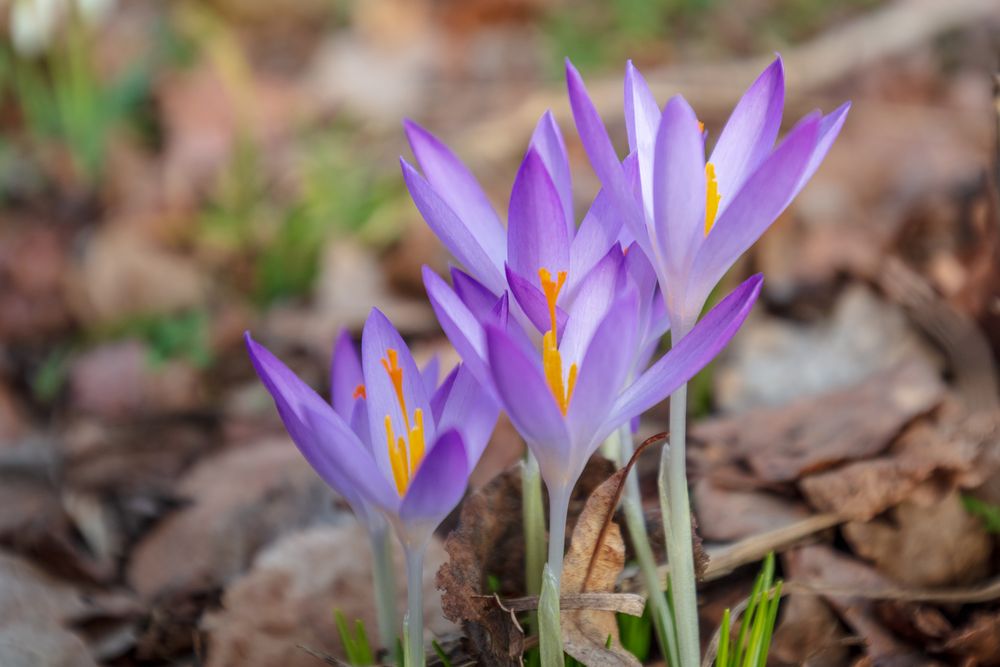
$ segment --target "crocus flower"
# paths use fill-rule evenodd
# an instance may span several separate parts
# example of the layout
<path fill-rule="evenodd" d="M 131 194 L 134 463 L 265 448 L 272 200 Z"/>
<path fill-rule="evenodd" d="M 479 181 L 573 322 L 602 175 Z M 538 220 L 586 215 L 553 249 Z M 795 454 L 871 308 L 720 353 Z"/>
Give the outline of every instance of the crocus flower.
<path fill-rule="evenodd" d="M 391 523 L 407 555 L 409 587 L 409 648 L 412 656 L 423 655 L 422 640 L 421 574 L 423 554 L 433 531 L 462 498 L 470 473 L 483 452 L 497 418 L 498 407 L 462 365 L 455 369 L 432 394 L 400 335 L 380 311 L 373 309 L 363 329 L 360 370 L 351 367 L 351 356 L 342 350 L 333 364 L 333 406 L 318 395 L 266 349 L 246 334 L 247 348 L 256 371 L 271 394 L 282 419 L 299 450 L 321 477 L 357 508 L 376 508 Z"/>
<path fill-rule="evenodd" d="M 785 209 L 818 168 L 846 120 L 849 102 L 825 117 L 816 111 L 804 117 L 776 148 L 775 143 L 781 122 L 784 98 L 783 66 L 779 57 L 759 77 L 739 101 L 707 160 L 705 156 L 706 132 L 684 97 L 674 96 L 661 111 L 639 71 L 629 62 L 625 78 L 625 114 L 630 150 L 638 164 L 639 188 L 631 185 L 577 70 L 566 60 L 567 82 L 573 114 L 586 152 L 605 189 L 612 195 L 629 229 L 649 257 L 657 271 L 675 333 L 682 335 L 696 320 L 708 296 L 725 273 Z"/>

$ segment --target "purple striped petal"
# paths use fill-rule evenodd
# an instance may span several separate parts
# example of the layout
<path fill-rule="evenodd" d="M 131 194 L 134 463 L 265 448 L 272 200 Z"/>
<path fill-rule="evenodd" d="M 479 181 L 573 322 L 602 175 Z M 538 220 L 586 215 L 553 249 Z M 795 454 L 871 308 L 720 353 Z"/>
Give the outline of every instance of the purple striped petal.
<path fill-rule="evenodd" d="M 808 182 L 819 167 L 842 128 L 851 106 L 851 102 L 846 102 L 833 112 L 822 119 L 819 129 L 819 138 L 811 156 L 808 164 L 793 195 L 793 199 Z"/>
<path fill-rule="evenodd" d="M 557 190 L 538 152 L 531 148 L 524 159 L 513 184 L 509 208 L 507 245 L 508 263 L 520 276 L 538 276 L 539 269 L 546 268 L 555 277 L 558 271 L 569 269 L 569 239 L 566 226 L 563 222 L 563 210 Z"/>
<path fill-rule="evenodd" d="M 758 274 L 744 282 L 714 308 L 676 345 L 648 369 L 618 397 L 610 415 L 601 428 L 596 430 L 594 441 L 600 443 L 619 425 L 659 403 L 690 379 L 715 357 L 736 333 L 749 313 L 759 294 L 763 278 Z"/>
<path fill-rule="evenodd" d="M 572 238 L 576 230 L 572 190 L 572 181 L 569 161 L 565 143 L 560 129 L 551 111 L 546 111 L 540 119 L 533 133 L 529 147 L 537 151 L 543 162 L 559 194 L 566 220 L 568 238 Z"/>
<path fill-rule="evenodd" d="M 626 65 L 625 84 L 625 99 L 624 104 L 626 125 L 629 141 L 630 151 L 637 155 L 641 185 L 642 198 L 647 216 L 651 218 L 653 210 L 653 167 L 656 136 L 661 117 L 661 112 L 645 80 L 630 59 Z"/>
<path fill-rule="evenodd" d="M 800 123 L 747 181 L 705 239 L 691 266 L 691 280 L 686 308 L 693 314 L 700 310 L 709 293 L 733 264 L 766 230 L 788 205 L 809 162 L 818 138 L 819 117 L 813 114 Z"/>
<path fill-rule="evenodd" d="M 499 297 L 488 289 L 477 280 L 459 269 L 451 267 L 452 284 L 455 292 L 462 301 L 479 320 L 491 312 L 497 302 Z"/>
<path fill-rule="evenodd" d="M 438 382 L 440 375 L 440 357 L 435 353 L 431 358 L 420 370 L 421 378 L 424 385 L 425 391 L 428 396 L 433 396 L 438 386 Z"/>
<path fill-rule="evenodd" d="M 612 247 L 595 267 L 584 277 L 567 308 L 568 317 L 566 329 L 559 344 L 564 366 L 580 362 L 594 332 L 618 294 L 624 282 L 624 256 L 618 244 Z"/>
<path fill-rule="evenodd" d="M 532 449 L 540 463 L 546 482 L 550 481 L 546 471 L 560 479 L 559 463 L 566 460 L 570 453 L 569 437 L 564 419 L 544 378 L 539 357 L 528 357 L 523 348 L 496 326 L 488 326 L 487 331 L 490 365 L 497 391 L 503 406 L 518 431 Z"/>
<path fill-rule="evenodd" d="M 780 128 L 784 102 L 784 74 L 781 60 L 779 56 L 763 72 L 740 99 L 725 126 L 711 155 L 710 161 L 715 165 L 719 192 L 722 197 L 719 212 L 723 211 L 746 180 L 760 165 L 772 150 Z"/>
<path fill-rule="evenodd" d="M 502 237 L 495 239 L 492 234 L 485 234 L 475 221 L 456 213 L 429 182 L 404 160 L 399 158 L 405 183 L 416 206 L 434 233 L 457 260 L 490 289 L 498 292 L 503 290 L 502 266 L 507 241 Z"/>
<path fill-rule="evenodd" d="M 364 501 L 371 501 L 390 509 L 398 505 L 398 498 L 388 479 L 381 475 L 367 448 L 329 405 L 269 351 L 252 339 L 248 331 L 245 340 L 251 361 L 259 377 L 271 395 L 286 428 L 302 455 L 325 481 L 356 507 Z"/>
<path fill-rule="evenodd" d="M 492 251 L 494 260 L 498 268 L 503 256 L 504 229 L 499 217 L 474 176 L 443 142 L 426 130 L 410 120 L 405 120 L 404 129 L 412 150 L 426 178 L 447 204 L 470 228 L 488 252 Z"/>
<path fill-rule="evenodd" d="M 611 306 L 595 331 L 579 366 L 579 373 L 568 411 L 566 420 L 574 443 L 588 443 L 607 418 L 618 392 L 623 386 L 635 360 L 638 342 L 638 304 L 636 291 L 630 289 Z M 593 451 L 586 449 L 574 452 L 581 466 L 586 463 Z"/>
<path fill-rule="evenodd" d="M 490 383 L 485 333 L 481 321 L 465 304 L 445 281 L 428 267 L 424 265 L 422 272 L 425 288 L 432 308 L 443 331 L 473 375 L 482 383 Z"/>
<path fill-rule="evenodd" d="M 432 395 L 431 400 L 431 404 L 434 420 L 436 424 L 440 424 L 441 417 L 459 370 L 463 366 L 459 364 L 447 375 L 445 379 Z"/>
<path fill-rule="evenodd" d="M 681 96 L 675 96 L 666 104 L 657 133 L 653 185 L 654 219 L 657 248 L 661 261 L 666 261 L 667 275 L 679 276 L 691 260 L 691 254 L 704 234 L 706 187 L 704 149 L 695 112 Z"/>
<path fill-rule="evenodd" d="M 410 482 L 399 509 L 399 517 L 404 524 L 431 532 L 457 505 L 463 497 L 471 468 L 467 460 L 465 448 L 460 434 L 454 430 L 444 431 L 427 453 Z"/>
<path fill-rule="evenodd" d="M 375 457 L 387 480 L 392 478 L 391 466 L 387 448 L 387 433 L 384 418 L 389 415 L 395 437 L 407 436 L 406 421 L 412 423 L 415 409 L 421 409 L 424 416 L 425 443 L 433 441 L 435 431 L 429 397 L 425 389 L 423 380 L 407 346 L 385 315 L 377 309 L 372 309 L 363 329 L 362 340 L 362 365 L 366 388 L 370 430 Z M 381 363 L 383 359 L 388 359 L 388 349 L 397 350 L 398 364 L 402 371 L 402 387 L 408 415 L 404 418 L 391 378 Z"/>
<path fill-rule="evenodd" d="M 604 124 L 587 92 L 581 76 L 568 59 L 565 64 L 569 99 L 579 136 L 594 171 L 615 202 L 626 224 L 635 238 L 645 246 L 646 233 L 643 213 L 624 175 L 621 164 Z"/>
<path fill-rule="evenodd" d="M 357 387 L 363 384 L 363 379 L 360 360 L 349 330 L 344 329 L 337 338 L 334 345 L 331 363 L 331 404 L 340 417 L 346 421 L 350 419 L 356 400 L 354 396 Z"/>
<path fill-rule="evenodd" d="M 438 430 L 443 431 L 454 429 L 460 432 L 465 446 L 470 470 L 474 468 L 486 447 L 495 426 L 499 412 L 499 405 L 482 387 L 467 369 L 460 365 L 452 381 L 452 387 L 445 401 L 438 424 Z"/>

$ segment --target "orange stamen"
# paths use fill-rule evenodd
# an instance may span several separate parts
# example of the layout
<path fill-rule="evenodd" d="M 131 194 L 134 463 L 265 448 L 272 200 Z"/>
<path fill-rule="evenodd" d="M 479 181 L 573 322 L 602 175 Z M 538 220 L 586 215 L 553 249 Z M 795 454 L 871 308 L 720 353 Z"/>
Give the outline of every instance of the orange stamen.
<path fill-rule="evenodd" d="M 391 415 L 385 415 L 385 424 L 388 452 L 395 485 L 400 496 L 404 495 L 413 476 L 424 456 L 425 451 L 424 426 L 422 409 L 418 408 L 414 411 L 412 427 L 406 404 L 403 386 L 403 372 L 398 363 L 398 352 L 394 349 L 387 349 L 387 357 L 380 360 L 392 383 L 405 425 L 405 436 L 396 437 L 392 425 Z M 365 390 L 362 384 L 361 391 Z"/>
<path fill-rule="evenodd" d="M 556 302 L 567 277 L 566 271 L 558 271 L 557 280 L 553 282 L 551 274 L 547 269 L 541 268 L 539 272 L 540 283 L 548 304 L 551 325 L 551 329 L 544 334 L 542 345 L 543 368 L 547 383 L 563 415 L 567 414 L 569 404 L 575 383 L 577 372 L 577 367 L 575 363 L 570 366 L 568 380 L 564 385 L 561 354 L 558 349 L 557 342 L 557 311 Z"/>
<path fill-rule="evenodd" d="M 359 384 L 355 389 L 351 397 L 356 400 L 356 399 L 361 398 L 367 399 L 366 393 L 366 389 L 364 384 Z"/>
<path fill-rule="evenodd" d="M 710 161 L 705 165 L 706 185 L 705 233 L 706 237 L 711 230 L 715 223 L 721 197 L 721 195 L 718 190 L 718 184 L 714 166 Z"/>

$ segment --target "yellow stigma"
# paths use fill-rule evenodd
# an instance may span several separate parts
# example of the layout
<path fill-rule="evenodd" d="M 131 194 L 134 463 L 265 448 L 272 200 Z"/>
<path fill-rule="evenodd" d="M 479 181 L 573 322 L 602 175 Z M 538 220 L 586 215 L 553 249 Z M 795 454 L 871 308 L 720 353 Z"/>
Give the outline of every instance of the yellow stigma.
<path fill-rule="evenodd" d="M 387 414 L 384 421 L 386 433 L 387 450 L 398 495 L 402 496 L 406 491 L 414 473 L 424 456 L 425 446 L 423 414 L 419 408 L 414 411 L 412 427 L 406 405 L 403 387 L 403 372 L 398 363 L 398 352 L 393 349 L 387 349 L 387 357 L 380 360 L 393 385 L 397 400 L 403 416 L 407 436 L 396 437 L 392 425 L 392 418 Z M 358 388 L 363 392 L 362 386 Z"/>
<path fill-rule="evenodd" d="M 715 223 L 721 196 L 718 190 L 718 185 L 714 165 L 709 161 L 705 166 L 706 186 L 705 230 L 705 235 L 708 235 Z"/>
<path fill-rule="evenodd" d="M 562 414 L 566 415 L 573 391 L 577 375 L 577 367 L 575 363 L 570 366 L 568 377 L 564 384 L 561 354 L 557 345 L 557 315 L 556 302 L 559 294 L 566 280 L 567 275 L 565 271 L 558 271 L 557 280 L 553 282 L 551 274 L 547 269 L 541 268 L 539 272 L 540 283 L 548 305 L 551 325 L 551 329 L 544 334 L 542 345 L 543 368 L 546 380 Z"/>

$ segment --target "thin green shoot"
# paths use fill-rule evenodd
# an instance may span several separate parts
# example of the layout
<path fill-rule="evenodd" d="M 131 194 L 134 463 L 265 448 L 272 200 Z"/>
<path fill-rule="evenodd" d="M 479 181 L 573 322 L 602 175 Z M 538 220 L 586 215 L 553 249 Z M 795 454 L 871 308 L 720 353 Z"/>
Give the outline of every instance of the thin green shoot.
<path fill-rule="evenodd" d="M 345 653 L 350 664 L 356 667 L 366 667 L 375 664 L 374 655 L 367 637 L 363 621 L 356 619 L 354 631 L 351 631 L 341 610 L 337 609 L 334 613 L 335 621 Z"/>

